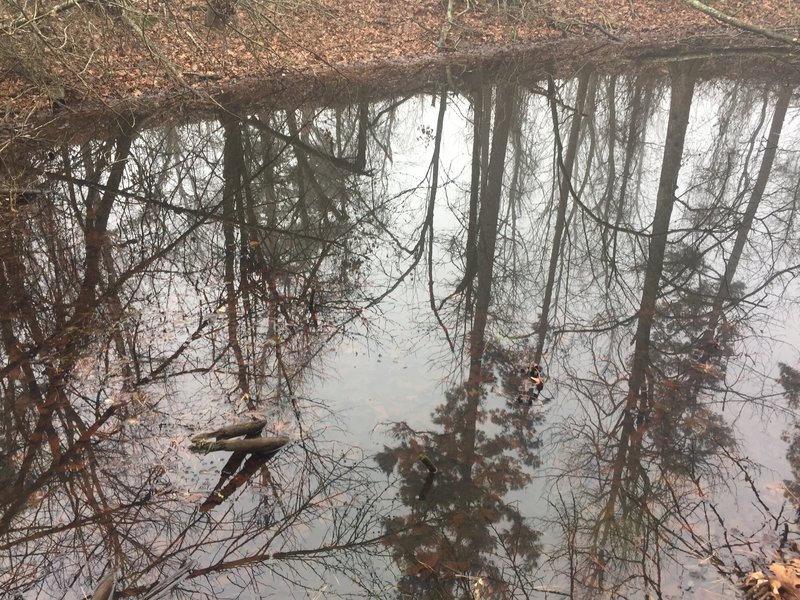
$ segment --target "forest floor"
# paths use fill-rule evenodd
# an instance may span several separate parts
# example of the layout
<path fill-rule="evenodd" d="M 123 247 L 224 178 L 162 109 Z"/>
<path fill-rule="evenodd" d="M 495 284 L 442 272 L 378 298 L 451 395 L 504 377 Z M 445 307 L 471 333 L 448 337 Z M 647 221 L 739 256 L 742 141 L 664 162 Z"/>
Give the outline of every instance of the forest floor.
<path fill-rule="evenodd" d="M 569 41 L 581 40 L 620 49 L 657 44 L 664 48 L 687 40 L 741 36 L 741 32 L 701 13 L 682 0 L 469 0 L 456 0 L 449 20 L 445 0 L 239 0 L 233 20 L 224 28 L 207 27 L 208 0 L 123 0 L 99 10 L 97 0 L 39 2 L 40 13 L 12 11 L 6 7 L 26 3 L 22 0 L 0 2 L 0 103 L 6 118 L 0 117 L 0 128 L 19 130 L 19 124 L 54 111 L 78 111 L 91 106 L 110 106 L 145 98 L 158 99 L 183 94 L 212 96 L 245 81 L 326 77 L 357 67 L 367 77 L 371 67 L 389 63 L 491 53 L 503 49 L 569 48 Z M 717 0 L 713 7 L 755 25 L 783 32 L 796 32 L 800 24 L 800 3 L 783 0 Z M 55 15 L 41 10 L 42 6 L 61 7 Z"/>

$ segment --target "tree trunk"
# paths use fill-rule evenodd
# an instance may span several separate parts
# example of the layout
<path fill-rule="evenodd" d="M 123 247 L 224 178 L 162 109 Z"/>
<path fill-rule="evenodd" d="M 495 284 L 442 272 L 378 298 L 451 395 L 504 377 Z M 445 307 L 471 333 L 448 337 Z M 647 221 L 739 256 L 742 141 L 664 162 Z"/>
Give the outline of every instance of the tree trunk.
<path fill-rule="evenodd" d="M 562 146 L 559 133 L 556 106 L 555 90 L 551 80 L 549 86 L 550 102 L 557 148 L 558 173 L 560 178 L 559 189 L 559 203 L 557 209 L 548 273 L 539 321 L 537 325 L 537 344 L 534 358 L 534 362 L 540 362 L 544 347 L 544 343 L 548 327 L 548 320 L 562 240 L 566 219 L 566 209 L 569 196 L 570 183 L 579 141 L 583 109 L 587 93 L 590 73 L 586 71 L 580 77 L 576 94 L 575 111 L 572 120 L 566 153 L 562 154 Z"/>
<path fill-rule="evenodd" d="M 248 370 L 239 340 L 238 329 L 238 295 L 235 284 L 236 278 L 236 257 L 238 248 L 235 234 L 236 204 L 241 204 L 242 187 L 244 183 L 242 178 L 244 163 L 240 124 L 227 116 L 223 121 L 225 136 L 223 155 L 223 228 L 225 248 L 224 253 L 224 278 L 227 300 L 228 341 L 235 357 L 239 387 L 244 398 L 249 399 L 250 394 Z"/>
<path fill-rule="evenodd" d="M 745 244 L 751 230 L 755 215 L 763 196 L 778 148 L 778 144 L 792 93 L 792 86 L 784 86 L 779 93 L 761 164 L 753 190 L 740 225 L 737 231 L 737 236 L 716 296 L 713 309 L 713 319 L 712 328 L 716 326 L 716 321 L 721 313 L 724 300 L 730 297 L 730 289 L 742 255 Z"/>
<path fill-rule="evenodd" d="M 484 342 L 483 336 L 488 316 L 488 312 L 491 296 L 491 287 L 497 232 L 497 226 L 502 190 L 503 177 L 505 169 L 505 160 L 509 138 L 511 120 L 514 112 L 515 91 L 512 87 L 504 86 L 497 90 L 494 127 L 488 169 L 486 174 L 487 180 L 486 191 L 481 200 L 478 228 L 477 255 L 478 285 L 475 302 L 476 302 L 473 330 L 470 341 L 472 361 L 471 369 L 479 368 Z"/>
<path fill-rule="evenodd" d="M 481 191 L 481 185 L 483 146 L 488 147 L 488 143 L 484 144 L 484 135 L 487 133 L 484 128 L 484 123 L 488 118 L 484 108 L 485 92 L 480 86 L 474 93 L 473 104 L 473 136 L 469 211 L 466 247 L 466 263 L 463 283 L 465 284 L 474 277 L 477 267 L 478 210 Z M 458 287 L 463 289 L 463 285 Z"/>
<path fill-rule="evenodd" d="M 662 272 L 671 216 L 693 96 L 695 79 L 694 70 L 682 71 L 676 66 L 671 73 L 672 87 L 669 116 L 661 172 L 649 249 L 647 267 L 638 316 L 638 323 L 634 340 L 635 344 L 627 398 L 622 420 L 622 427 L 611 476 L 606 504 L 598 520 L 598 527 L 613 516 L 618 498 L 623 492 L 623 476 L 626 464 L 630 470 L 629 452 L 631 448 L 631 439 L 635 426 L 635 413 L 641 387 L 644 382 L 649 364 L 650 333 L 655 316 L 655 309 Z"/>

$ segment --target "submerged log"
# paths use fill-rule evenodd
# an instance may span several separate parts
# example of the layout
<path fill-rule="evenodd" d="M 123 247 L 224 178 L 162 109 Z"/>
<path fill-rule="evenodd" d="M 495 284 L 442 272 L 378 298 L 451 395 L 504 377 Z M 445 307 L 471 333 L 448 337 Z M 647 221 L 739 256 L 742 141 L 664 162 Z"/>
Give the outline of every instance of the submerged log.
<path fill-rule="evenodd" d="M 230 497 L 235 491 L 247 483 L 278 451 L 278 449 L 268 452 L 261 452 L 255 453 L 249 456 L 239 472 L 232 478 L 228 484 L 222 487 L 227 478 L 224 474 L 215 488 L 199 508 L 200 513 L 207 512 L 219 505 L 226 499 Z M 236 452 L 233 456 L 237 456 Z"/>
<path fill-rule="evenodd" d="M 117 577 L 117 573 L 116 569 L 114 569 L 102 578 L 98 584 L 92 596 L 92 600 L 109 600 L 113 598 L 116 586 Z"/>
<path fill-rule="evenodd" d="M 259 434 L 267 424 L 267 420 L 259 420 L 255 421 L 250 421 L 232 424 L 212 431 L 199 433 L 191 438 L 193 444 L 203 440 L 207 440 L 213 438 L 219 440 L 242 436 L 251 436 Z"/>
<path fill-rule="evenodd" d="M 192 444 L 189 449 L 196 452 L 206 452 L 222 451 L 256 453 L 261 453 L 274 452 L 289 443 L 290 439 L 286 437 L 253 438 L 239 439 L 223 439 L 215 441 L 210 440 L 198 439 L 192 438 Z"/>

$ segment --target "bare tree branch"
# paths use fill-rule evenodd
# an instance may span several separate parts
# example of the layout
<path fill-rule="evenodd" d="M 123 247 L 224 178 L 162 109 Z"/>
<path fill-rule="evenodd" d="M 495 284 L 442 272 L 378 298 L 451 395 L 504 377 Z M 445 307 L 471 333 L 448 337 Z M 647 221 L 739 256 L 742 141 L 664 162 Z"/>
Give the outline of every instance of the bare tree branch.
<path fill-rule="evenodd" d="M 702 12 L 728 25 L 763 36 L 772 40 L 787 44 L 796 45 L 800 44 L 800 38 L 783 34 L 777 31 L 757 26 L 720 11 L 706 4 L 700 0 L 684 0 L 684 2 L 693 8 Z"/>

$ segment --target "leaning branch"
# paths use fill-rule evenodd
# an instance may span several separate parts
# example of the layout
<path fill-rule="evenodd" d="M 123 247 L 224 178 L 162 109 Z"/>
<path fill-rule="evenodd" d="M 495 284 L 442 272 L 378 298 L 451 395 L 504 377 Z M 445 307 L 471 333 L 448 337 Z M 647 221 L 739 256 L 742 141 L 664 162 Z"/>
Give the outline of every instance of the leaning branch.
<path fill-rule="evenodd" d="M 773 30 L 757 26 L 722 12 L 706 4 L 700 0 L 684 0 L 684 2 L 693 8 L 702 12 L 712 17 L 717 20 L 734 27 L 760 35 L 772 40 L 787 44 L 800 44 L 800 39 L 797 37 L 789 36 Z"/>
<path fill-rule="evenodd" d="M 67 0 L 42 13 L 29 17 L 24 14 L 13 20 L 3 25 L 2 28 L 7 32 L 12 32 L 17 29 L 26 27 L 43 19 L 55 16 L 64 11 L 87 1 L 88 0 Z"/>

